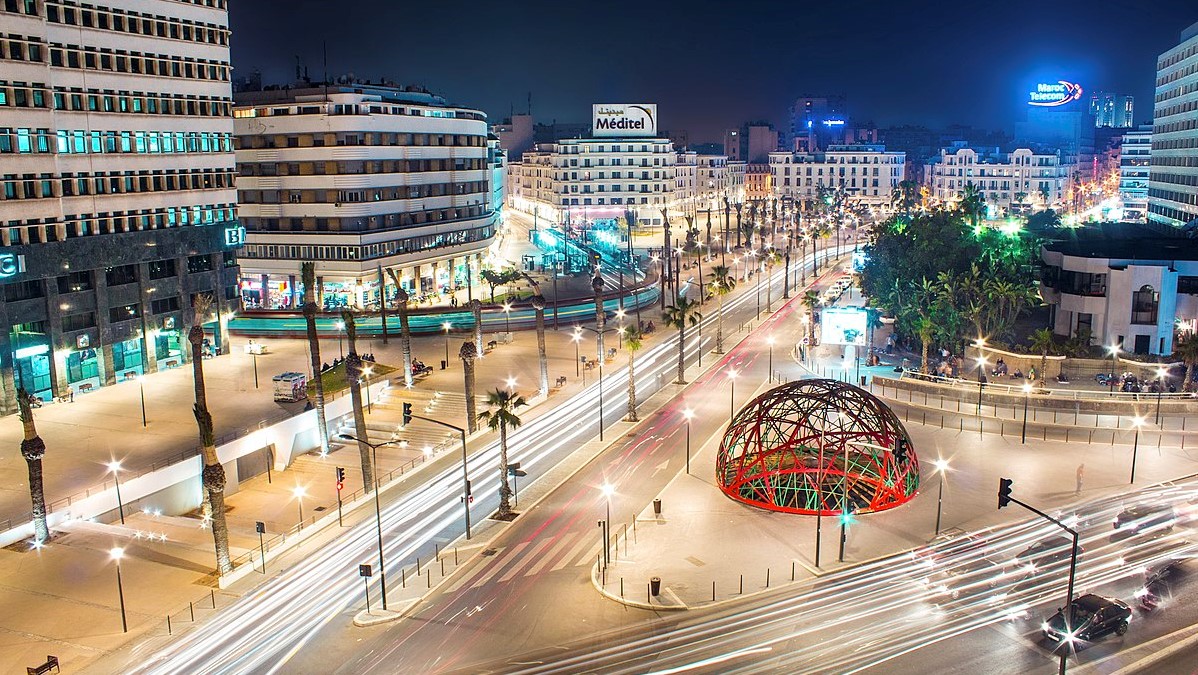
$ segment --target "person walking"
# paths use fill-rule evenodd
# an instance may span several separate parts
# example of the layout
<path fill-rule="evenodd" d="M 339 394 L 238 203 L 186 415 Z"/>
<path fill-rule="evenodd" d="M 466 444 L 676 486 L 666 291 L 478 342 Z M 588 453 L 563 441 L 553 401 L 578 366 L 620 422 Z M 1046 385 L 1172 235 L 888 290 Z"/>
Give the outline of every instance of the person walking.
<path fill-rule="evenodd" d="M 1079 494 L 1082 490 L 1083 486 L 1085 467 L 1084 463 L 1078 465 L 1076 472 L 1076 488 L 1075 495 Z"/>

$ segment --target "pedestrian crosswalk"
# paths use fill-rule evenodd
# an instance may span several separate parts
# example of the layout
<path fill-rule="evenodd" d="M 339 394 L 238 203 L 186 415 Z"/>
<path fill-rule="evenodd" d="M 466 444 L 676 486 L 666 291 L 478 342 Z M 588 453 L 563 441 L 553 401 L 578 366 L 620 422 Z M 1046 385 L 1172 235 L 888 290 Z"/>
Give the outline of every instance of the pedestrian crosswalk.
<path fill-rule="evenodd" d="M 546 571 L 552 572 L 572 567 L 588 567 L 595 562 L 600 549 L 600 541 L 596 533 L 576 531 L 567 531 L 538 540 L 521 542 L 501 549 L 480 568 L 455 581 L 446 591 L 452 594 L 461 590 L 478 588 L 491 583 L 507 583 L 518 578 L 535 576 Z"/>

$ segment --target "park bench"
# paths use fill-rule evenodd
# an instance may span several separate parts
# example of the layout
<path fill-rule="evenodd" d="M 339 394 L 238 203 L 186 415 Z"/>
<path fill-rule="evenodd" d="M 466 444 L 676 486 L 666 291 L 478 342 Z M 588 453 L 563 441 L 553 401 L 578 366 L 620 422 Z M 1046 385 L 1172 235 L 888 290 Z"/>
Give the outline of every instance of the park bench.
<path fill-rule="evenodd" d="M 45 663 L 35 667 L 27 667 L 27 675 L 44 675 L 51 672 L 60 672 L 59 667 L 59 661 L 57 657 L 49 654 Z"/>
<path fill-rule="evenodd" d="M 565 376 L 560 376 L 556 379 L 555 388 L 559 389 L 565 386 L 567 379 Z"/>

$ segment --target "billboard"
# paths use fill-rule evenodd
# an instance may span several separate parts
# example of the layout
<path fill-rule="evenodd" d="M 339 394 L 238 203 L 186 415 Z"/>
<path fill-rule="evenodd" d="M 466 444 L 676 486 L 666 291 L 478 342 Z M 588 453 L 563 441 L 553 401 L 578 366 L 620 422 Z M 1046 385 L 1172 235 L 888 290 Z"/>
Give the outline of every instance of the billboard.
<path fill-rule="evenodd" d="M 866 344 L 868 325 L 868 313 L 862 309 L 853 307 L 829 307 L 821 310 L 821 344 L 855 345 L 862 346 Z"/>
<path fill-rule="evenodd" d="M 1028 106 L 1049 107 L 1061 106 L 1079 100 L 1083 92 L 1082 87 L 1078 84 L 1061 80 L 1054 83 L 1039 83 L 1033 91 L 1029 92 Z"/>
<path fill-rule="evenodd" d="M 593 104 L 592 132 L 594 137 L 656 137 L 658 128 L 657 104 Z"/>

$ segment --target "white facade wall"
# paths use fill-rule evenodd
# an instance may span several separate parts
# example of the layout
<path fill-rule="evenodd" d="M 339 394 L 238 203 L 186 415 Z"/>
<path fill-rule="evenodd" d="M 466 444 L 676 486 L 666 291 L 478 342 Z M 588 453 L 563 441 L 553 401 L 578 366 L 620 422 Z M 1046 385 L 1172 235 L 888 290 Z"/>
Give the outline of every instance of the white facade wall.
<path fill-rule="evenodd" d="M 981 154 L 972 148 L 965 147 L 954 150 L 942 149 L 939 156 L 925 171 L 932 198 L 943 203 L 952 203 L 958 200 L 966 185 L 972 182 L 983 195 L 987 203 L 1007 213 L 1034 205 L 1044 208 L 1064 203 L 1071 186 L 1072 165 L 1063 164 L 1059 153 L 1038 154 L 1027 148 L 1017 149 L 1009 153 Z"/>
<path fill-rule="evenodd" d="M 775 194 L 801 201 L 817 198 L 821 188 L 843 188 L 848 196 L 866 205 L 881 207 L 889 205 L 893 191 L 903 179 L 905 156 L 904 152 L 886 152 L 884 146 L 874 145 L 848 146 L 832 146 L 824 153 L 799 153 L 781 152 L 769 153 L 769 163 Z"/>
<path fill-rule="evenodd" d="M 1198 133 L 1198 22 L 1182 31 L 1180 44 L 1158 57 L 1155 89 L 1148 213 L 1149 221 L 1172 226 L 1182 226 L 1198 218 Z"/>

